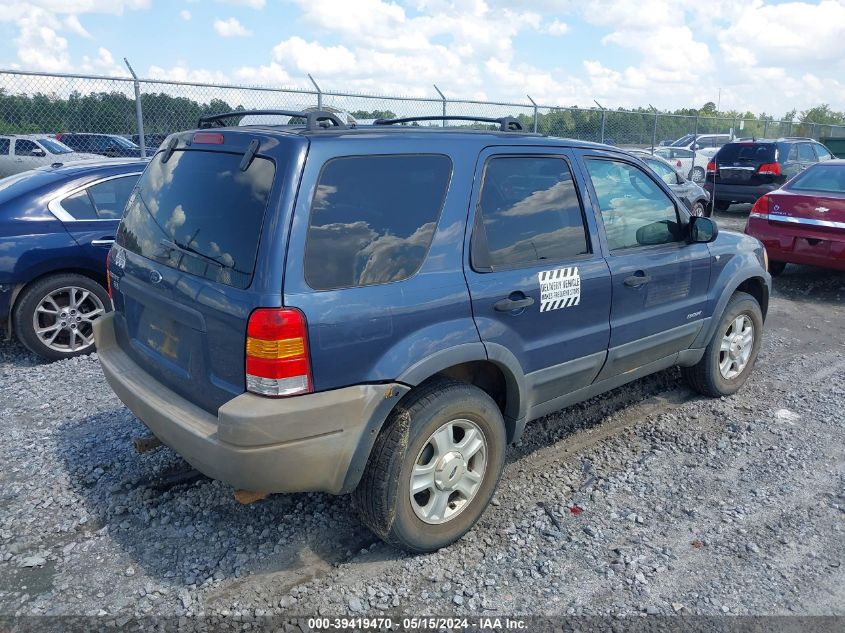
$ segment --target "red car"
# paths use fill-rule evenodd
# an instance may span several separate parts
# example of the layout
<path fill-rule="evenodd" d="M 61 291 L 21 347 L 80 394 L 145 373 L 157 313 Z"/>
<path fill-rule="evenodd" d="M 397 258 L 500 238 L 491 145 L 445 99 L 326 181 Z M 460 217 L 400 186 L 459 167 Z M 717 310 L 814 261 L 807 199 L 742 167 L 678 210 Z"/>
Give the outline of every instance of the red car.
<path fill-rule="evenodd" d="M 811 166 L 790 180 L 780 188 L 760 197 L 754 205 L 747 222 L 744 232 L 764 242 L 769 258 L 769 271 L 774 275 L 780 274 L 788 263 L 804 264 L 840 270 L 845 270 L 845 160 L 830 160 Z"/>

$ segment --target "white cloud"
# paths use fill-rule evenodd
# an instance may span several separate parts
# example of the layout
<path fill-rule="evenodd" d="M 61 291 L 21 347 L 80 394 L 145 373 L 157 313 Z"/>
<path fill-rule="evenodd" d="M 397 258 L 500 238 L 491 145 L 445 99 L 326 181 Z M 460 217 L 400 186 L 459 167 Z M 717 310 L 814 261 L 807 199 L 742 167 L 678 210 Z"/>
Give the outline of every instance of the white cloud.
<path fill-rule="evenodd" d="M 246 37 L 251 35 L 251 32 L 244 27 L 236 18 L 232 17 L 225 20 L 216 19 L 213 24 L 214 30 L 222 37 L 228 38 L 233 37 Z"/>
<path fill-rule="evenodd" d="M 72 32 L 82 37 L 91 38 L 90 34 L 82 25 L 76 15 L 71 14 L 66 17 L 64 21 L 64 26 Z"/>
<path fill-rule="evenodd" d="M 248 7 L 254 9 L 259 10 L 264 8 L 266 4 L 266 0 L 218 0 L 218 2 L 223 2 L 229 4 Z"/>
<path fill-rule="evenodd" d="M 186 9 L 182 9 L 179 14 L 181 18 L 182 19 L 186 21 L 190 21 L 192 17 L 192 15 L 190 11 Z"/>
<path fill-rule="evenodd" d="M 559 36 L 564 35 L 569 32 L 569 28 L 568 24 L 557 19 L 555 19 L 547 26 L 543 27 L 542 31 L 550 35 Z"/>

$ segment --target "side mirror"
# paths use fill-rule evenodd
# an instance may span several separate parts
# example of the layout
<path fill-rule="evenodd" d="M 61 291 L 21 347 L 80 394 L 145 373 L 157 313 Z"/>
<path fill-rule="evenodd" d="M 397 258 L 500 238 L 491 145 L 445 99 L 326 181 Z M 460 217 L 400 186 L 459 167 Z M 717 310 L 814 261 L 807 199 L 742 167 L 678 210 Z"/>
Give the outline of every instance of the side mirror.
<path fill-rule="evenodd" d="M 709 243 L 714 241 L 718 235 L 718 225 L 713 219 L 706 217 L 694 216 L 690 218 L 689 229 L 689 243 Z"/>
<path fill-rule="evenodd" d="M 641 246 L 666 244 L 677 240 L 678 227 L 677 223 L 664 220 L 648 224 L 637 229 L 636 236 L 637 244 Z"/>

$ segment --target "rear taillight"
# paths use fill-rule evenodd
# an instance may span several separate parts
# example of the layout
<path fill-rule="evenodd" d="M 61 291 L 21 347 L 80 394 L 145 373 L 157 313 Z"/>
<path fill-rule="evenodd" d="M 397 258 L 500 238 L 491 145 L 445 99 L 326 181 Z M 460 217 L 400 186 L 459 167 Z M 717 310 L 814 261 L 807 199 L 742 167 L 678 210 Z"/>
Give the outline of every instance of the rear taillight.
<path fill-rule="evenodd" d="M 682 162 L 679 160 L 677 160 L 676 165 L 677 168 L 681 168 L 682 166 Z"/>
<path fill-rule="evenodd" d="M 757 199 L 753 206 L 749 217 L 758 217 L 764 219 L 768 217 L 769 209 L 769 197 L 765 195 Z"/>
<path fill-rule="evenodd" d="M 61 133 L 59 133 L 55 135 L 55 138 L 60 141 L 62 140 L 63 134 Z"/>
<path fill-rule="evenodd" d="M 770 175 L 777 176 L 781 175 L 781 169 L 779 163 L 766 163 L 768 164 L 763 164 L 759 167 L 758 172 L 761 175 Z"/>
<path fill-rule="evenodd" d="M 193 144 L 224 144 L 224 137 L 222 133 L 202 132 L 198 132 L 193 135 L 192 140 Z"/>
<path fill-rule="evenodd" d="M 713 173 L 717 170 L 716 164 L 714 160 L 710 160 L 712 161 L 709 161 L 706 167 L 706 171 L 709 173 Z"/>
<path fill-rule="evenodd" d="M 113 300 L 112 288 L 110 272 L 107 266 L 106 270 L 107 286 L 107 290 L 109 298 Z"/>
<path fill-rule="evenodd" d="M 304 315 L 299 310 L 290 308 L 270 309 L 261 308 L 254 311 L 250 317 L 247 330 L 246 353 L 246 382 L 248 391 L 265 396 L 290 396 L 312 392 L 312 384 L 306 323 Z"/>

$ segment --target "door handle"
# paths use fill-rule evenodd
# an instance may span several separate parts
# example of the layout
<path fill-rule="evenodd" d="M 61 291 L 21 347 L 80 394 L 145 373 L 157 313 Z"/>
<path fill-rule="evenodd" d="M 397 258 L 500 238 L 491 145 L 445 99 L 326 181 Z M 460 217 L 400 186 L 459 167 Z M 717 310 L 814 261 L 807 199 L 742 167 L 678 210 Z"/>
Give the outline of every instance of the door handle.
<path fill-rule="evenodd" d="M 114 238 L 109 238 L 105 239 L 96 239 L 91 241 L 91 245 L 96 246 L 110 246 L 115 242 Z"/>
<path fill-rule="evenodd" d="M 503 312 L 510 312 L 523 309 L 532 305 L 535 303 L 534 299 L 530 297 L 526 297 L 523 293 L 517 292 L 513 292 L 510 296 L 495 303 L 493 307 L 496 311 Z M 513 297 L 522 297 L 520 298 L 511 298 Z"/>
<path fill-rule="evenodd" d="M 651 281 L 651 276 L 647 275 L 643 271 L 639 271 L 636 273 L 628 277 L 624 280 L 624 285 L 628 287 L 637 288 L 643 286 Z"/>

